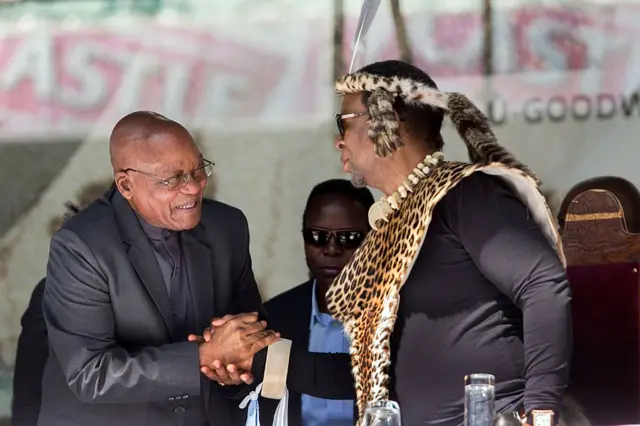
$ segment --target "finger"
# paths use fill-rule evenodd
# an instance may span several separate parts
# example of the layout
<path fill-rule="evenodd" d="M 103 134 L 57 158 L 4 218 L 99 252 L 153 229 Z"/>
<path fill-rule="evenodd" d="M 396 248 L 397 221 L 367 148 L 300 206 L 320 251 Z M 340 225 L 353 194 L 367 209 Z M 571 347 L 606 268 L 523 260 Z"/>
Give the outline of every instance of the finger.
<path fill-rule="evenodd" d="M 276 333 L 270 330 L 266 330 L 255 334 L 255 336 L 260 338 L 257 339 L 250 345 L 251 351 L 254 354 L 274 343 L 280 339 L 279 333 Z"/>
<path fill-rule="evenodd" d="M 237 364 L 237 366 L 241 371 L 240 377 L 243 382 L 247 384 L 253 383 L 255 377 L 251 373 L 253 361 L 253 357 L 251 357 Z"/>
<path fill-rule="evenodd" d="M 272 330 L 258 329 L 257 329 L 252 333 L 248 333 L 247 335 L 254 338 L 259 339 L 266 337 L 269 334 L 273 334 L 277 337 L 280 338 L 281 336 L 279 332 L 276 332 Z"/>
<path fill-rule="evenodd" d="M 227 369 L 219 360 L 215 360 L 212 365 L 214 373 L 218 377 L 217 381 L 226 385 L 229 384 L 233 384 L 231 378 Z"/>
<path fill-rule="evenodd" d="M 248 313 L 245 313 L 236 315 L 232 320 L 232 321 L 240 323 L 254 323 L 258 322 L 258 313 L 256 312 L 252 312 Z"/>
<path fill-rule="evenodd" d="M 208 328 L 203 331 L 203 335 L 202 337 L 205 342 L 209 342 L 212 338 L 213 333 L 211 329 Z"/>
<path fill-rule="evenodd" d="M 259 324 L 261 324 L 263 328 L 266 328 L 267 324 L 267 322 L 263 320 L 259 322 L 261 323 Z"/>
<path fill-rule="evenodd" d="M 260 322 L 253 322 L 251 323 L 243 323 L 239 328 L 244 334 L 249 335 L 253 334 L 254 333 L 264 331 L 265 329 L 262 323 Z"/>
<path fill-rule="evenodd" d="M 211 326 L 214 327 L 218 327 L 223 325 L 227 322 L 234 318 L 236 316 L 229 314 L 227 314 L 220 318 L 213 318 L 211 321 Z"/>
<path fill-rule="evenodd" d="M 223 377 L 222 377 L 217 373 L 218 369 L 213 366 L 209 367 L 205 366 L 201 368 L 201 372 L 211 380 L 221 383 L 225 380 L 227 373 L 223 373 Z M 221 368 L 219 367 L 221 366 L 216 364 L 216 367 Z"/>
<path fill-rule="evenodd" d="M 209 367 L 203 366 L 200 370 L 202 374 L 206 376 L 209 380 L 216 381 L 218 381 L 218 378 L 214 373 Z"/>
<path fill-rule="evenodd" d="M 202 336 L 198 336 L 194 334 L 190 334 L 189 336 L 188 334 L 188 341 L 202 343 L 204 340 Z"/>
<path fill-rule="evenodd" d="M 230 364 L 226 366 L 232 384 L 237 385 L 243 383 L 243 381 L 241 378 L 241 374 L 237 367 L 232 364 Z"/>
<path fill-rule="evenodd" d="M 249 385 L 253 383 L 254 379 L 253 375 L 250 373 L 244 373 L 240 375 L 241 380 L 245 383 Z"/>
<path fill-rule="evenodd" d="M 246 313 L 235 315 L 228 314 L 220 318 L 213 318 L 211 322 L 211 327 L 219 327 L 223 325 L 228 322 L 233 321 L 238 323 L 249 322 L 254 322 L 258 321 L 258 312 L 252 312 L 250 313 Z"/>

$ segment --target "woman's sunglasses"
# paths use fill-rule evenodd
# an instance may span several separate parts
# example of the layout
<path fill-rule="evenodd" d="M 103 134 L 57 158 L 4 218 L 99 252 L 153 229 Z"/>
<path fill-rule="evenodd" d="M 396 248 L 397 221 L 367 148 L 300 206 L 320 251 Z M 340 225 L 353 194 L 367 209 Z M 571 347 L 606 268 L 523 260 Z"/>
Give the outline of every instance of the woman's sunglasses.
<path fill-rule="evenodd" d="M 312 229 L 304 229 L 302 232 L 304 241 L 306 244 L 318 247 L 324 247 L 329 244 L 332 237 L 337 245 L 345 249 L 355 249 L 360 245 L 365 237 L 366 233 L 359 231 L 332 231 Z"/>

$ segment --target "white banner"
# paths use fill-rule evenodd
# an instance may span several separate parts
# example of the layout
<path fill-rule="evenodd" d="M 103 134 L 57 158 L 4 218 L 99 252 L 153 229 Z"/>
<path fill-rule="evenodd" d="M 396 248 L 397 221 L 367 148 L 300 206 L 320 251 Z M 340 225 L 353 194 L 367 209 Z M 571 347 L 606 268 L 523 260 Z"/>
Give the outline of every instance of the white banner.
<path fill-rule="evenodd" d="M 328 4 L 313 17 L 298 9 L 287 26 L 272 20 L 194 26 L 177 20 L 170 25 L 140 19 L 128 23 L 104 22 L 84 28 L 38 23 L 30 32 L 17 25 L 4 34 L 0 51 L 0 140 L 5 141 L 83 137 L 110 105 L 123 114 L 140 108 L 160 111 L 197 129 L 213 128 L 230 132 L 289 126 L 313 128 L 332 118 L 333 12 Z M 562 121 L 572 117 L 575 123 L 617 115 L 633 117 L 634 99 L 631 95 L 639 86 L 640 46 L 634 42 L 640 35 L 640 4 L 625 4 L 583 7 L 522 7 L 495 12 L 495 70 L 490 97 L 495 101 L 486 111 L 502 124 L 506 115 L 523 114 L 530 123 Z M 478 76 L 481 70 L 482 17 L 479 11 L 459 13 L 415 11 L 405 17 L 416 63 L 442 85 L 455 80 L 455 89 L 486 100 L 486 86 Z M 399 57 L 390 7 L 385 3 L 372 27 L 366 48 L 368 62 Z M 345 59 L 350 57 L 350 37 L 356 26 L 358 10 L 350 10 L 345 20 Z"/>

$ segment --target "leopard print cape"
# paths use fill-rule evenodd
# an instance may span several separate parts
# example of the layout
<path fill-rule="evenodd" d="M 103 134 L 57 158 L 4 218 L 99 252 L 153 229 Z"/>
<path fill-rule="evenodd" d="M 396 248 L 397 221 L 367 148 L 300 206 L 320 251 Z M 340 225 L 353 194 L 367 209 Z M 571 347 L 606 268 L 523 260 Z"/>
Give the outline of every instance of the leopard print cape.
<path fill-rule="evenodd" d="M 329 309 L 333 316 L 343 323 L 351 343 L 350 350 L 353 376 L 355 380 L 356 396 L 360 426 L 366 406 L 369 402 L 389 399 L 390 338 L 396 320 L 400 297 L 400 291 L 408 276 L 423 244 L 436 204 L 463 179 L 476 172 L 481 172 L 501 177 L 509 184 L 531 212 L 532 216 L 556 251 L 563 264 L 566 264 L 555 221 L 534 179 L 528 171 L 508 166 L 502 163 L 474 164 L 451 162 L 444 162 L 437 166 L 417 185 L 412 194 L 405 199 L 400 209 L 393 212 L 388 222 L 381 225 L 379 231 L 371 231 L 331 287 L 327 295 Z"/>

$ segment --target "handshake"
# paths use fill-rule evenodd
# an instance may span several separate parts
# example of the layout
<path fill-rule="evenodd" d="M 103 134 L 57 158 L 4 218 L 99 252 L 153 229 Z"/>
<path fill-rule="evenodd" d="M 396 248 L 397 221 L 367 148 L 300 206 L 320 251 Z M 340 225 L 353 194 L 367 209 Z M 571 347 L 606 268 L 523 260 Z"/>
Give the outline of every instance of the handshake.
<path fill-rule="evenodd" d="M 221 318 L 212 319 L 210 327 L 205 329 L 202 336 L 192 334 L 187 337 L 189 341 L 198 342 L 199 363 L 201 372 L 208 378 L 217 382 L 221 385 L 237 385 L 241 383 L 251 384 L 254 380 L 251 371 L 254 355 L 280 338 L 279 333 L 266 329 L 266 321 L 258 321 L 258 314 L 255 312 L 236 315 L 226 315 Z"/>

